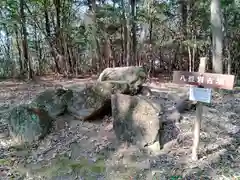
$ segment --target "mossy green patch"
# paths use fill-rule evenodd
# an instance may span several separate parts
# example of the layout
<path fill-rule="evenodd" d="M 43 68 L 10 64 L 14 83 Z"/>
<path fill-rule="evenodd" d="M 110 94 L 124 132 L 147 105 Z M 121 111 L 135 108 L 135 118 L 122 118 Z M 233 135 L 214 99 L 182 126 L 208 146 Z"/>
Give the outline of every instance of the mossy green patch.
<path fill-rule="evenodd" d="M 30 143 L 24 142 L 26 143 L 17 144 L 9 147 L 8 150 L 12 152 L 13 151 L 30 151 L 36 148 L 38 147 L 36 146 L 38 146 L 36 142 L 34 143 Z"/>
<path fill-rule="evenodd" d="M 140 169 L 136 167 L 130 167 L 126 166 L 126 167 L 123 165 L 119 165 L 121 166 L 113 167 L 113 168 L 108 170 L 107 175 L 108 179 L 126 180 L 132 179 L 145 180 L 146 178 L 146 176 L 149 172 L 149 170 L 146 170 Z"/>
<path fill-rule="evenodd" d="M 10 160 L 12 159 L 7 158 L 5 159 L 0 159 L 0 165 L 5 166 L 10 166 L 12 161 Z"/>
<path fill-rule="evenodd" d="M 19 170 L 19 171 L 23 172 L 27 172 L 30 170 L 32 174 L 39 175 L 43 177 L 50 178 L 55 176 L 59 176 L 71 173 L 81 175 L 79 176 L 87 177 L 94 174 L 103 174 L 105 171 L 105 163 L 104 159 L 100 158 L 95 162 L 91 162 L 87 159 L 86 158 L 82 158 L 78 160 L 71 160 L 67 157 L 59 156 L 46 165 L 43 165 L 33 166 L 30 164 L 25 167 L 29 167 L 30 168 L 24 170 L 22 166 Z"/>

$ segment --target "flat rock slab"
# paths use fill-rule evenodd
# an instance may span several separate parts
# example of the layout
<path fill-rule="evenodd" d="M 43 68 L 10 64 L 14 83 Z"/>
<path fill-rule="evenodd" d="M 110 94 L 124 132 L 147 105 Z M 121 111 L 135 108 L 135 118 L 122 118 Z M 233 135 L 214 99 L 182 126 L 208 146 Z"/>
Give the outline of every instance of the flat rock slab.
<path fill-rule="evenodd" d="M 97 118 L 102 118 L 99 116 L 110 114 L 111 110 L 110 104 L 111 94 L 118 93 L 130 93 L 129 84 L 125 81 L 105 81 L 103 82 L 97 82 L 93 84 L 91 84 L 87 86 L 83 89 L 79 91 L 68 89 L 69 93 L 67 95 L 65 99 L 67 99 L 67 110 L 72 114 L 83 120 L 93 120 Z"/>
<path fill-rule="evenodd" d="M 163 108 L 161 104 L 147 98 L 146 97 L 132 96 L 120 94 L 114 94 L 111 98 L 112 111 L 113 121 L 113 128 L 118 139 L 122 141 L 134 144 L 139 144 L 144 146 L 151 143 L 155 141 L 161 126 L 162 120 L 159 113 L 163 112 Z"/>
<path fill-rule="evenodd" d="M 98 80 L 99 82 L 104 81 L 125 81 L 130 85 L 130 89 L 135 92 L 134 93 L 136 95 L 139 89 L 138 88 L 145 83 L 147 77 L 147 73 L 145 71 L 143 67 L 133 66 L 127 66 L 129 67 L 124 67 L 108 68 L 104 69 L 102 73 L 99 76 Z"/>
<path fill-rule="evenodd" d="M 102 73 L 100 75 L 98 79 L 98 81 L 105 81 L 109 80 L 120 81 L 128 81 L 130 84 L 135 83 L 136 83 L 138 80 L 141 84 L 145 82 L 147 75 L 143 68 L 142 67 L 132 66 L 127 66 L 129 67 L 124 67 L 108 68 L 104 69 Z"/>

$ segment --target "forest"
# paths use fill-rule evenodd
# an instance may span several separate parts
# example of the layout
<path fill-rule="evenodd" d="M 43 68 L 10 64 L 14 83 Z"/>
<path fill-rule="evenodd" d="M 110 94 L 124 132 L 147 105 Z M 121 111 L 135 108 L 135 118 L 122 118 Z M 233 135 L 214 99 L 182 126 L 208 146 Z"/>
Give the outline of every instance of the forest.
<path fill-rule="evenodd" d="M 109 1 L 81 0 L 77 1 L 67 0 L 2 0 L 0 4 L 1 10 L 0 30 L 1 34 L 0 49 L 1 77 L 31 77 L 55 72 L 69 76 L 75 76 L 88 73 L 100 73 L 104 68 L 134 65 L 145 66 L 152 76 L 162 73 L 170 73 L 174 70 L 197 71 L 200 56 L 209 57 L 208 71 L 233 74 L 237 75 L 240 43 L 240 10 L 240 2 L 236 0 L 217 0 L 207 1 L 199 0 L 195 1 L 191 0 L 187 1 L 182 0 L 156 1 L 152 0 L 144 1 L 137 0 L 125 1 Z"/>
<path fill-rule="evenodd" d="M 135 179 L 139 180 L 174 179 L 203 179 L 226 180 L 239 179 L 240 155 L 240 90 L 239 86 L 240 44 L 240 0 L 106 0 L 0 0 L 0 179 L 67 180 L 79 179 L 94 180 L 124 180 Z M 196 89 L 206 91 L 201 100 L 192 98 Z"/>

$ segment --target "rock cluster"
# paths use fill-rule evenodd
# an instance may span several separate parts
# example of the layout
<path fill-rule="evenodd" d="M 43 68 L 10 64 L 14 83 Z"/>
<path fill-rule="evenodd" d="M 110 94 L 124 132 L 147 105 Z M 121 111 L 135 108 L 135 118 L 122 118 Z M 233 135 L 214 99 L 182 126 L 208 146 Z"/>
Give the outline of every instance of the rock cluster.
<path fill-rule="evenodd" d="M 59 88 L 46 90 L 34 98 L 31 103 L 17 106 L 9 110 L 6 120 L 11 137 L 20 142 L 26 142 L 30 143 L 45 137 L 50 132 L 53 127 L 54 121 L 58 121 L 56 117 L 66 113 L 69 113 L 80 120 L 87 121 L 93 121 L 101 118 L 106 115 L 111 115 L 113 118 L 113 128 L 119 140 L 144 146 L 154 143 L 155 141 L 159 141 L 162 149 L 163 144 L 162 139 L 163 124 L 164 120 L 162 116 L 164 109 L 160 103 L 151 99 L 144 95 L 138 96 L 142 91 L 146 91 L 146 87 L 143 88 L 147 75 L 142 67 L 129 66 L 131 67 L 107 68 L 100 74 L 97 82 L 88 85 L 81 89 L 67 88 L 69 89 Z M 151 92 L 149 89 L 147 93 Z"/>

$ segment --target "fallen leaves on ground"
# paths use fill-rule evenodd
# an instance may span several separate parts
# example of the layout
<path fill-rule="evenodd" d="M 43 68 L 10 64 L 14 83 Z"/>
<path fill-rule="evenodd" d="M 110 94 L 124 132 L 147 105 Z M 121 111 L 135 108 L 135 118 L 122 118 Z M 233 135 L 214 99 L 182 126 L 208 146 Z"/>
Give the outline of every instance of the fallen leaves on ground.
<path fill-rule="evenodd" d="M 71 179 L 83 177 L 90 179 L 131 179 L 145 179 L 151 177 L 153 172 L 158 176 L 169 178 L 178 176 L 185 177 L 212 177 L 215 179 L 229 178 L 235 176 L 237 177 L 240 165 L 240 133 L 239 129 L 240 107 L 240 95 L 237 91 L 231 94 L 227 93 L 222 96 L 218 93 L 214 93 L 211 105 L 204 106 L 199 155 L 201 156 L 198 162 L 190 162 L 192 139 L 191 133 L 193 121 L 195 118 L 195 112 L 193 111 L 183 114 L 183 120 L 175 125 L 177 129 L 170 125 L 166 129 L 166 133 L 165 138 L 171 139 L 162 151 L 151 155 L 147 150 L 134 146 L 127 147 L 118 143 L 116 139 L 112 128 L 111 117 L 105 117 L 104 120 L 98 123 L 74 123 L 69 127 L 65 127 L 50 134 L 47 138 L 42 141 L 30 146 L 28 145 L 14 146 L 7 137 L 1 137 L 0 154 L 0 175 L 9 179 L 17 179 L 21 177 L 25 177 L 39 179 L 46 177 L 54 179 Z M 59 84 L 66 86 L 73 83 L 77 85 L 82 86 L 86 81 L 81 80 L 61 81 L 47 79 L 38 84 L 34 83 L 27 83 L 5 82 L 0 91 L 7 96 L 1 96 L 0 103 L 0 111 L 4 111 L 13 105 L 28 101 L 44 89 Z M 151 85 L 158 90 L 156 98 L 166 107 L 170 108 L 174 106 L 174 100 L 178 98 L 187 88 L 177 88 L 169 83 L 158 85 L 152 83 Z M 77 121 L 72 117 L 72 121 Z M 3 132 L 7 131 L 3 127 Z"/>

